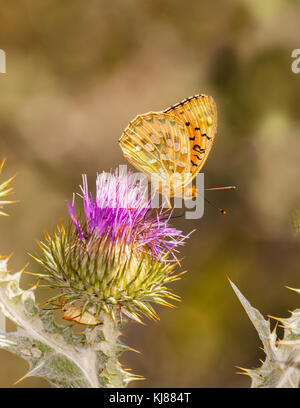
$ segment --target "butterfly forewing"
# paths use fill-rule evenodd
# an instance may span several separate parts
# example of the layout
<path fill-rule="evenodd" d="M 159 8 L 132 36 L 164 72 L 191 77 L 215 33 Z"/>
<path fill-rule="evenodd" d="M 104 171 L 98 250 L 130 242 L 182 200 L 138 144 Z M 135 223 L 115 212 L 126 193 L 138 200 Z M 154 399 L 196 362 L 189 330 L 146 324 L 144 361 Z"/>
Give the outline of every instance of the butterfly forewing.
<path fill-rule="evenodd" d="M 173 179 L 173 174 L 190 173 L 190 149 L 189 134 L 186 128 L 180 119 L 173 115 L 162 113 L 148 113 L 150 114 L 140 115 L 133 121 L 128 126 L 123 133 L 120 143 L 125 156 L 137 169 L 147 174 L 149 178 L 155 179 L 162 184 L 160 191 L 170 187 L 172 196 L 179 187 L 181 183 L 177 179 Z"/>
<path fill-rule="evenodd" d="M 212 97 L 204 95 L 197 95 L 186 99 L 179 103 L 165 110 L 165 113 L 172 114 L 183 121 L 189 133 L 190 151 L 190 156 L 191 172 L 194 178 L 202 168 L 208 156 L 214 141 L 217 129 L 217 110 L 215 102 Z"/>
<path fill-rule="evenodd" d="M 212 97 L 204 95 L 197 95 L 186 99 L 162 112 L 140 115 L 126 127 L 120 140 L 120 144 L 126 158 L 139 170 L 145 173 L 151 180 L 156 179 L 159 184 L 158 190 L 162 193 L 168 192 L 171 196 L 181 196 L 183 190 L 199 172 L 205 163 L 214 141 L 217 128 L 217 112 L 216 105 Z"/>

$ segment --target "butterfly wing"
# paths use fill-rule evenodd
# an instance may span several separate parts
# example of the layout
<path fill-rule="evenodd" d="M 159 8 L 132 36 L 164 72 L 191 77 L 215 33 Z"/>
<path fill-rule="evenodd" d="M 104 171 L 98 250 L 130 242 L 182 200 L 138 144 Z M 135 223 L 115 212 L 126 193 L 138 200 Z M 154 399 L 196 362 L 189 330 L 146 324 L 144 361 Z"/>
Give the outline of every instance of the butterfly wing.
<path fill-rule="evenodd" d="M 140 171 L 144 172 L 153 181 L 159 184 L 159 190 L 163 193 L 167 188 L 171 196 L 176 195 L 176 193 L 182 186 L 182 181 L 177 178 L 173 178 L 173 174 L 183 174 L 190 173 L 191 169 L 190 160 L 190 148 L 189 133 L 183 121 L 175 115 L 160 112 L 156 113 L 151 113 L 137 116 L 127 127 L 123 133 L 119 141 L 125 157 Z"/>
<path fill-rule="evenodd" d="M 199 173 L 205 162 L 211 150 L 215 137 L 217 129 L 217 110 L 215 102 L 212 97 L 204 95 L 195 95 L 165 110 L 164 112 L 180 119 L 185 126 L 189 134 L 190 152 L 191 175 L 192 179 Z"/>
<path fill-rule="evenodd" d="M 64 307 L 64 312 L 63 319 L 70 321 L 71 321 L 86 325 L 91 325 L 95 326 L 96 325 L 101 324 L 101 321 L 97 319 L 94 315 L 87 311 L 85 311 L 82 315 L 81 310 L 81 309 L 74 306 Z"/>

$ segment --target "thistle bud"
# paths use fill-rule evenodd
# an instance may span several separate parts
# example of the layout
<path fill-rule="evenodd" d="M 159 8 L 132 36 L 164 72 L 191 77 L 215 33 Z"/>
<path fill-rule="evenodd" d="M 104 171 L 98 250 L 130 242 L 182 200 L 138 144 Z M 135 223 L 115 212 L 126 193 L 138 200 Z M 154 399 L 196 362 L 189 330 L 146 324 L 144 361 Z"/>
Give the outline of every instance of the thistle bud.
<path fill-rule="evenodd" d="M 151 208 L 151 201 L 145 198 L 145 192 L 142 186 L 130 182 L 130 175 L 103 173 L 97 176 L 96 189 L 96 199 L 89 193 L 86 176 L 84 176 L 81 188 L 84 211 L 84 217 L 77 216 L 75 212 L 75 200 L 68 206 L 71 219 L 66 227 L 60 225 L 52 235 L 46 233 L 44 242 L 39 243 L 43 254 L 35 259 L 44 266 L 46 286 L 61 290 L 58 295 L 49 299 L 50 303 L 58 305 L 63 309 L 65 318 L 80 323 L 94 325 L 101 323 L 99 320 L 100 312 L 107 312 L 114 319 L 120 319 L 124 315 L 141 323 L 141 315 L 154 319 L 158 316 L 150 303 L 155 303 L 171 306 L 168 300 L 179 300 L 165 285 L 178 279 L 181 274 L 174 274 L 176 263 L 175 251 L 183 242 L 186 237 L 178 230 L 168 226 L 169 218 L 160 210 Z"/>

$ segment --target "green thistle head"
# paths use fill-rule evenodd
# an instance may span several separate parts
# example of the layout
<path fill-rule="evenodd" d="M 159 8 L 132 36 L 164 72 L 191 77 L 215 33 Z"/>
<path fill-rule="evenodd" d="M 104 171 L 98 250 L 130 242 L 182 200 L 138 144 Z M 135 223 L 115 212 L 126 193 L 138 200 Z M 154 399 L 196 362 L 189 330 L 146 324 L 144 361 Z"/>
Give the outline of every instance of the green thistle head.
<path fill-rule="evenodd" d="M 97 184 L 101 190 L 96 192 L 107 205 L 102 207 L 99 200 L 93 200 L 85 189 L 83 196 L 86 221 L 75 218 L 74 204 L 69 207 L 72 220 L 66 228 L 62 225 L 51 235 L 47 233 L 44 242 L 39 243 L 43 255 L 35 258 L 44 268 L 45 273 L 39 276 L 46 280 L 45 286 L 61 290 L 58 295 L 49 299 L 50 303 L 55 304 L 65 310 L 64 318 L 86 324 L 98 324 L 101 311 L 107 312 L 114 319 L 120 319 L 122 315 L 140 322 L 143 315 L 153 319 L 159 318 L 150 303 L 172 306 L 168 301 L 180 299 L 167 288 L 166 284 L 178 279 L 181 274 L 175 274 L 174 250 L 183 240 L 181 232 L 169 227 L 159 212 L 154 213 L 149 203 L 145 204 L 133 191 L 141 188 L 134 185 L 129 185 L 123 176 L 110 175 L 110 183 L 102 183 L 97 179 Z M 111 181 L 117 184 L 117 205 L 109 206 L 112 200 Z"/>

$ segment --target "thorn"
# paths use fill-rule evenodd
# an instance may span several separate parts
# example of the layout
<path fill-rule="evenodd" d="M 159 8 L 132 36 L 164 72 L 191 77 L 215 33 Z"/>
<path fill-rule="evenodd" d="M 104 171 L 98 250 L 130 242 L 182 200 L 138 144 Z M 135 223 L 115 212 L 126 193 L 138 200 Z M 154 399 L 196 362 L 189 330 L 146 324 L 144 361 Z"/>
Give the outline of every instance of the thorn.
<path fill-rule="evenodd" d="M 248 373 L 246 372 L 236 372 L 237 375 L 244 375 L 250 377 L 252 376 Z"/>
<path fill-rule="evenodd" d="M 25 374 L 25 375 L 15 382 L 13 385 L 16 385 L 17 384 L 26 378 L 27 378 L 27 374 Z"/>
<path fill-rule="evenodd" d="M 234 367 L 240 370 L 243 370 L 239 372 L 236 372 L 236 374 L 241 375 L 251 376 L 250 377 L 252 376 L 249 374 L 247 369 L 239 366 L 236 366 Z"/>
<path fill-rule="evenodd" d="M 284 319 L 280 318 L 270 315 L 267 316 L 267 317 L 275 320 L 279 322 L 283 322 L 283 320 Z"/>
<path fill-rule="evenodd" d="M 298 289 L 287 286 L 284 287 L 290 290 L 294 291 L 298 293 L 300 292 L 300 290 Z"/>
<path fill-rule="evenodd" d="M 34 284 L 32 288 L 35 289 L 37 289 L 39 287 L 40 279 L 41 278 L 39 278 L 36 283 L 37 284 Z"/>
<path fill-rule="evenodd" d="M 243 367 L 239 366 L 236 366 L 234 367 L 240 370 L 248 372 L 247 371 L 247 369 Z"/>
<path fill-rule="evenodd" d="M 6 158 L 3 158 L 0 165 L 0 169 L 1 171 L 6 161 Z"/>
<path fill-rule="evenodd" d="M 133 348 L 130 348 L 127 350 L 132 351 L 138 354 L 142 354 L 141 353 L 140 351 Z"/>
<path fill-rule="evenodd" d="M 6 257 L 7 261 L 9 261 L 13 255 L 14 253 L 14 251 L 12 252 Z"/>
<path fill-rule="evenodd" d="M 146 378 L 140 375 L 134 374 L 130 374 L 131 377 L 134 377 L 134 380 L 145 380 Z"/>
<path fill-rule="evenodd" d="M 275 333 L 277 330 L 279 323 L 277 320 L 273 331 Z"/>
<path fill-rule="evenodd" d="M 25 272 L 27 267 L 29 266 L 29 262 L 28 261 L 25 265 L 20 271 L 21 274 Z"/>

